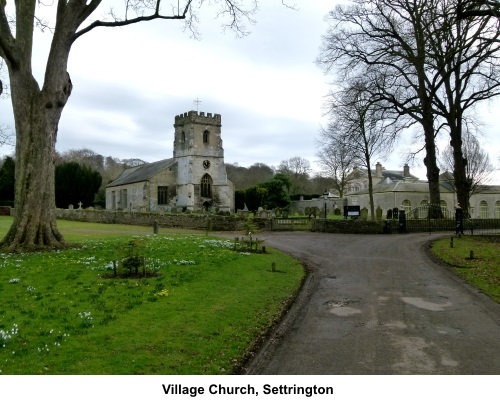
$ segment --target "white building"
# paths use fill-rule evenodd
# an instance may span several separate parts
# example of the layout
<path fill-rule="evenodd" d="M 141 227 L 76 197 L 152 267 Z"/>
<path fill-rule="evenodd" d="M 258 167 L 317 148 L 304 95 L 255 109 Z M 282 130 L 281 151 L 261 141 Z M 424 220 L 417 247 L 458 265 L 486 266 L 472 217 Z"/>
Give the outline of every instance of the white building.
<path fill-rule="evenodd" d="M 374 171 L 373 182 L 374 205 L 376 210 L 380 206 L 384 217 L 390 208 L 404 209 L 407 213 L 416 208 L 428 206 L 430 200 L 428 183 L 420 180 L 410 174 L 407 164 L 402 171 L 387 170 L 378 162 Z M 492 186 L 486 185 L 480 187 L 480 192 L 472 195 L 469 202 L 470 206 L 469 212 L 472 218 L 500 218 L 500 186 Z M 367 185 L 368 181 L 366 170 L 356 169 L 347 194 L 348 205 L 358 205 L 369 210 L 369 197 Z M 456 194 L 449 183 L 449 179 L 444 178 L 440 185 L 441 209 L 453 212 L 457 204 Z"/>

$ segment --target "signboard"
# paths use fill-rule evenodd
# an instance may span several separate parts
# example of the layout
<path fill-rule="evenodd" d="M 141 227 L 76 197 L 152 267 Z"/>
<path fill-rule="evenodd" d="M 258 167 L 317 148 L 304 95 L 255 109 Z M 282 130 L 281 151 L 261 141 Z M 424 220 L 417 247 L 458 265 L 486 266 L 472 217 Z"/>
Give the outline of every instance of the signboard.
<path fill-rule="evenodd" d="M 359 217 L 360 215 L 360 206 L 358 205 L 354 206 L 344 206 L 344 216 L 345 218 L 350 217 Z"/>

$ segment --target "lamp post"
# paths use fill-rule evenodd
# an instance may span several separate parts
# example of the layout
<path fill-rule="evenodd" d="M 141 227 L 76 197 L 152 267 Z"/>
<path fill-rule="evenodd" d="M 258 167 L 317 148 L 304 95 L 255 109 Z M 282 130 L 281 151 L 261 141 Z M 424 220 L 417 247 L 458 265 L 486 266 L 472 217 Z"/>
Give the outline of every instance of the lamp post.
<path fill-rule="evenodd" d="M 325 191 L 323 195 L 324 199 L 324 218 L 326 221 L 327 217 L 327 201 L 329 193 L 325 188 Z"/>

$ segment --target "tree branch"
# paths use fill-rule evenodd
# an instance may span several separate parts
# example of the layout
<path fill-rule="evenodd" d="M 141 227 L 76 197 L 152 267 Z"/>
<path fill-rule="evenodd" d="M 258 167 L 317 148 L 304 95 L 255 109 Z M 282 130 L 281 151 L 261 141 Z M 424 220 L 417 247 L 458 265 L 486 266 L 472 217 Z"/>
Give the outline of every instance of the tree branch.
<path fill-rule="evenodd" d="M 103 21 L 99 20 L 95 21 L 88 26 L 75 33 L 73 38 L 73 42 L 81 36 L 98 27 L 121 27 L 138 23 L 161 19 L 166 20 L 185 20 L 193 0 L 188 0 L 182 12 L 178 9 L 178 14 L 166 15 L 162 15 L 160 12 L 160 6 L 161 0 L 157 0 L 154 13 L 150 15 L 142 15 L 130 19 L 126 16 L 125 20 L 118 20 L 116 17 L 114 21 Z M 86 8 L 79 18 L 82 23 L 97 7 L 101 2 L 101 0 L 93 0 Z M 127 5 L 127 12 L 129 8 L 129 5 Z"/>
<path fill-rule="evenodd" d="M 0 0 L 0 57 L 10 64 L 16 66 L 17 62 L 14 56 L 14 50 L 15 40 L 12 34 L 7 16 L 5 12 L 6 0 Z"/>

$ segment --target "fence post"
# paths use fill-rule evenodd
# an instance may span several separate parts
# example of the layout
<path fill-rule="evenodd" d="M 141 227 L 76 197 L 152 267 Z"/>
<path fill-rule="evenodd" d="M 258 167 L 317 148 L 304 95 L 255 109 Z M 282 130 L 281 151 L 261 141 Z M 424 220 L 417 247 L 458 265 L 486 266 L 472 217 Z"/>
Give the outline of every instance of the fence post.
<path fill-rule="evenodd" d="M 456 234 L 459 235 L 463 234 L 463 211 L 461 207 L 459 206 L 457 206 L 455 212 L 455 226 Z"/>

